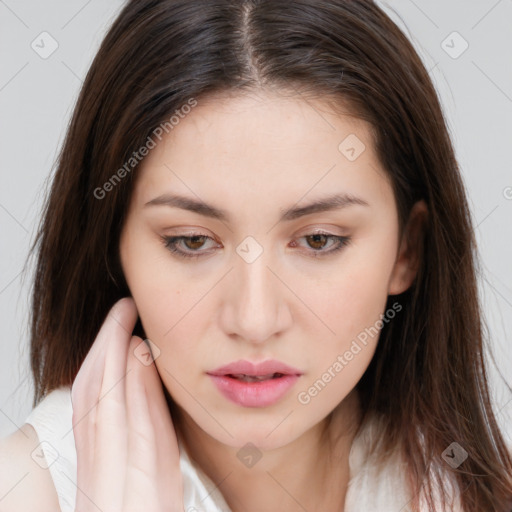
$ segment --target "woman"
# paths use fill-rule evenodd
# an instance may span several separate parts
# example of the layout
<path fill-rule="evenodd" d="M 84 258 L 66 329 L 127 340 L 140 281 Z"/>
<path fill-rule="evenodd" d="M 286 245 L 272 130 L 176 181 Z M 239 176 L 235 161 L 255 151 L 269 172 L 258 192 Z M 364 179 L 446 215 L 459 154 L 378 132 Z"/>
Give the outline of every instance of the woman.
<path fill-rule="evenodd" d="M 71 121 L 37 240 L 38 260 L 33 297 L 31 357 L 36 389 L 33 412 L 26 422 L 49 441 L 43 449 L 61 510 L 333 510 L 510 511 L 512 461 L 492 411 L 484 363 L 483 322 L 477 295 L 475 241 L 463 185 L 436 93 L 426 70 L 408 40 L 372 1 L 215 1 L 141 0 L 128 2 L 107 35 L 89 71 Z"/>

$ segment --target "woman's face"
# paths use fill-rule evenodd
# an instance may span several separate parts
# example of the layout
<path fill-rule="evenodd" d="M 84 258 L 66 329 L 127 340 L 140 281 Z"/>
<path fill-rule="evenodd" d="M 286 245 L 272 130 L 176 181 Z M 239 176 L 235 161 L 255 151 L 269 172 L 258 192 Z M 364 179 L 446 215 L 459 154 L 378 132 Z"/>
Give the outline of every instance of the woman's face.
<path fill-rule="evenodd" d="M 263 93 L 200 102 L 150 151 L 137 171 L 138 175 L 120 245 L 122 266 L 147 336 L 158 349 L 155 362 L 163 383 L 181 410 L 205 432 L 220 442 L 239 448 L 249 442 L 266 449 L 287 444 L 318 424 L 352 391 L 373 357 L 382 316 L 400 315 L 399 308 L 385 314 L 387 295 L 400 293 L 410 285 L 405 258 L 400 258 L 397 213 L 392 189 L 375 154 L 368 125 L 353 118 L 333 114 L 322 102 Z M 252 368 L 239 367 L 218 370 L 221 376 L 210 375 L 225 365 L 242 360 L 254 363 L 272 360 L 292 368 L 284 369 L 272 366 L 253 369 L 262 381 L 245 377 Z M 281 369 L 286 376 L 269 377 Z"/>

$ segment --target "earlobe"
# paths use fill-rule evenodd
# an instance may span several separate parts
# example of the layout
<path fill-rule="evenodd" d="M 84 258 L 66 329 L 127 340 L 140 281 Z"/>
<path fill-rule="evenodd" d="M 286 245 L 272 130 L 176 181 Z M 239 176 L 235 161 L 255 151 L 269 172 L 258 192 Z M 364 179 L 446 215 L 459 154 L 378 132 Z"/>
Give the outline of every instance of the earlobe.
<path fill-rule="evenodd" d="M 411 210 L 408 221 L 404 230 L 397 258 L 390 278 L 388 290 L 388 295 L 396 295 L 405 292 L 412 284 L 416 276 L 420 266 L 423 255 L 423 241 L 428 218 L 428 209 L 424 200 L 417 201 Z"/>

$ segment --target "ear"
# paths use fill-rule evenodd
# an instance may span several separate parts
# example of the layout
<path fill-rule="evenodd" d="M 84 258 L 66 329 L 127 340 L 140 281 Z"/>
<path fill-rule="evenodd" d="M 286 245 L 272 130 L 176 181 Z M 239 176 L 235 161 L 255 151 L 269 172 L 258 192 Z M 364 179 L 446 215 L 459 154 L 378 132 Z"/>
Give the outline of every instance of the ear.
<path fill-rule="evenodd" d="M 405 227 L 397 257 L 390 278 L 388 289 L 388 295 L 394 295 L 402 293 L 408 289 L 412 284 L 417 274 L 422 257 L 424 232 L 428 218 L 428 209 L 424 199 L 415 203 L 410 213 L 409 218 Z"/>

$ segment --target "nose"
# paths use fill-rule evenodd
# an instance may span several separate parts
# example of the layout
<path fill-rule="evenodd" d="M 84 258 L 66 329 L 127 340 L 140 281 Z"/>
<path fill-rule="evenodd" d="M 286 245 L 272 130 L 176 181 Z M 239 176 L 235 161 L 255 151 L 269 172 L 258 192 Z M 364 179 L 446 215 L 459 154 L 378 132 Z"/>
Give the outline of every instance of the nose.
<path fill-rule="evenodd" d="M 293 323 L 288 300 L 290 292 L 277 271 L 270 266 L 264 251 L 256 260 L 250 263 L 241 258 L 236 261 L 233 269 L 230 273 L 230 280 L 222 315 L 222 328 L 233 338 L 253 344 L 260 344 L 271 341 L 285 331 Z"/>

